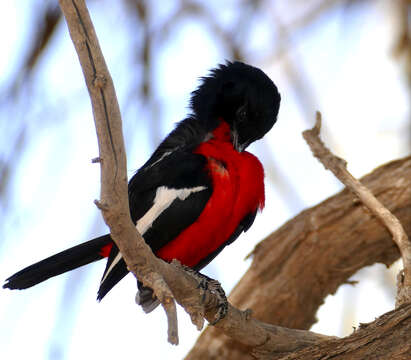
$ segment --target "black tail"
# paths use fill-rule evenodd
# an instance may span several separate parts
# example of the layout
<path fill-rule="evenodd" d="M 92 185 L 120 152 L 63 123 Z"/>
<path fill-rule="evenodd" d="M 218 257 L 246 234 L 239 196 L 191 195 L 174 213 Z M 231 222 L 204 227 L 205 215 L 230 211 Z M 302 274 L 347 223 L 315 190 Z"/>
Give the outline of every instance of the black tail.
<path fill-rule="evenodd" d="M 106 294 L 123 278 L 129 273 L 127 266 L 119 251 L 118 247 L 113 242 L 108 258 L 105 270 L 103 274 L 98 292 L 97 300 L 101 301 Z"/>
<path fill-rule="evenodd" d="M 36 263 L 25 268 L 8 278 L 2 288 L 17 289 L 25 289 L 37 284 L 50 278 L 103 258 L 104 257 L 101 253 L 102 248 L 107 245 L 113 243 L 109 235 L 105 235 L 89 241 L 66 250 Z"/>

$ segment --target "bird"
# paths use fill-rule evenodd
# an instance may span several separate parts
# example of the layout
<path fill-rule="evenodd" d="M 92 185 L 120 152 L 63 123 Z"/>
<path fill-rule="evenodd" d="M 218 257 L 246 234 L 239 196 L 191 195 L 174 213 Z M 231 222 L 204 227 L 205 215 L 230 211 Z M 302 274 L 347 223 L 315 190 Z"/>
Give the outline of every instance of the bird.
<path fill-rule="evenodd" d="M 129 180 L 128 193 L 131 218 L 137 229 L 156 256 L 168 262 L 176 259 L 184 266 L 198 272 L 213 260 L 222 250 L 250 228 L 258 212 L 264 208 L 265 199 L 263 166 L 256 156 L 245 150 L 251 143 L 264 137 L 277 121 L 281 98 L 275 83 L 259 68 L 237 61 L 227 61 L 213 69 L 204 77 L 200 78 L 200 86 L 191 93 L 190 112 L 159 145 L 148 160 Z M 55 276 L 101 259 L 108 259 L 100 282 L 97 297 L 98 302 L 129 272 L 122 255 L 108 233 L 58 253 L 23 269 L 6 279 L 3 288 L 14 289 L 26 289 Z M 159 304 L 151 289 L 138 282 L 139 291 L 136 299 L 145 312 L 150 312 Z"/>

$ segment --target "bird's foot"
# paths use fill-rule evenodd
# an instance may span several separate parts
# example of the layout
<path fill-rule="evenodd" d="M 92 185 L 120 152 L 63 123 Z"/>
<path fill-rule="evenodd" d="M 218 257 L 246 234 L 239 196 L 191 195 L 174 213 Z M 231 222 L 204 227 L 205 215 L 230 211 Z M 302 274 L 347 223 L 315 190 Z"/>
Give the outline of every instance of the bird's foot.
<path fill-rule="evenodd" d="M 138 289 L 135 299 L 136 304 L 140 305 L 145 313 L 149 313 L 153 311 L 159 304 L 160 306 L 160 301 L 154 296 L 153 291 L 151 288 L 142 286 L 141 282 Z"/>
<path fill-rule="evenodd" d="M 198 288 L 202 290 L 202 302 L 204 306 L 207 301 L 207 291 L 214 295 L 217 302 L 213 307 L 217 308 L 217 313 L 216 313 L 214 321 L 210 322 L 211 325 L 214 325 L 226 316 L 228 311 L 228 302 L 224 291 L 221 285 L 218 281 L 213 279 L 190 268 L 184 266 L 184 269 L 192 275 L 198 282 Z"/>

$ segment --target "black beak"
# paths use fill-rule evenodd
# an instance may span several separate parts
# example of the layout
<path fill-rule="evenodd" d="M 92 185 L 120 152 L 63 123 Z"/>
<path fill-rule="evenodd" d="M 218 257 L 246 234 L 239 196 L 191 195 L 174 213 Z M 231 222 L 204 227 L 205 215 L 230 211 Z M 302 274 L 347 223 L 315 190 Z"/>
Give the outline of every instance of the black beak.
<path fill-rule="evenodd" d="M 234 128 L 231 132 L 231 138 L 233 146 L 234 147 L 236 151 L 240 152 L 244 151 L 249 144 L 249 142 L 244 143 L 240 143 L 239 140 L 239 136 L 237 130 Z"/>

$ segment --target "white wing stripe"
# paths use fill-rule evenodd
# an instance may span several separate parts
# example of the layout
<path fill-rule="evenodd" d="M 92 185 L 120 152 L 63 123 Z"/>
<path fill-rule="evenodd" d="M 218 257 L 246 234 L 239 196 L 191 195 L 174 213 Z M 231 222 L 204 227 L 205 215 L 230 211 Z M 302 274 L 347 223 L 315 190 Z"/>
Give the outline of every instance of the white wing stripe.
<path fill-rule="evenodd" d="M 118 262 L 121 260 L 122 256 L 120 252 L 119 252 L 114 259 L 101 281 L 100 284 L 104 282 L 108 275 Z"/>
<path fill-rule="evenodd" d="M 181 200 L 185 200 L 190 194 L 201 191 L 206 189 L 205 185 L 192 188 L 174 189 L 170 189 L 164 186 L 158 188 L 156 194 L 153 205 L 137 223 L 136 227 L 140 234 L 142 235 L 151 227 L 153 223 L 161 214 L 165 210 L 170 206 L 172 202 L 178 198 Z"/>

